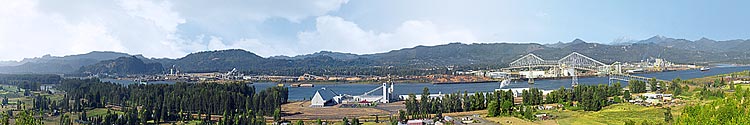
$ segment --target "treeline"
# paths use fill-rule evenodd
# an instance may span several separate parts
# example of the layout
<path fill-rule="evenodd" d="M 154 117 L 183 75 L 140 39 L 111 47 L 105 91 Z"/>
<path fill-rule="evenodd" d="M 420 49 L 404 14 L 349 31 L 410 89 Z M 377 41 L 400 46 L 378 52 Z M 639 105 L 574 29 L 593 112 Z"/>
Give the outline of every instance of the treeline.
<path fill-rule="evenodd" d="M 468 111 L 481 110 L 486 109 L 486 100 L 494 100 L 496 97 L 495 93 L 477 93 L 470 95 L 466 92 L 462 93 L 458 92 L 450 94 L 446 94 L 443 98 L 429 98 L 429 90 L 426 86 L 423 91 L 418 100 L 415 94 L 409 94 L 409 98 L 405 101 L 406 111 L 400 112 L 400 120 L 407 120 L 406 116 L 410 116 L 410 119 L 423 118 L 430 118 L 429 114 L 437 114 L 439 118 L 444 113 L 457 112 Z M 512 98 L 512 94 L 510 94 L 509 98 Z"/>
<path fill-rule="evenodd" d="M 62 111 L 82 112 L 85 107 L 89 107 L 94 108 L 104 107 L 109 104 L 116 105 L 124 106 L 130 97 L 130 92 L 127 87 L 123 86 L 119 84 L 107 82 L 100 82 L 99 79 L 64 79 L 57 89 L 64 91 L 67 93 L 63 98 L 63 100 L 68 100 L 73 101 L 73 104 L 66 104 L 70 101 L 60 101 L 65 104 L 60 104 Z"/>
<path fill-rule="evenodd" d="M 250 71 L 244 72 L 244 74 L 251 74 L 274 75 L 299 76 L 304 74 L 325 75 L 375 75 L 379 76 L 396 75 L 418 75 L 441 74 L 449 74 L 452 72 L 442 67 L 432 69 L 428 68 L 413 67 L 403 66 L 340 66 L 338 67 L 296 67 L 273 69 L 254 69 Z"/>
<path fill-rule="evenodd" d="M 254 86 L 249 86 L 245 84 L 203 84 L 177 83 L 172 85 L 164 84 L 134 85 L 129 86 L 131 98 L 130 101 L 138 105 L 142 105 L 148 107 L 154 107 L 158 110 L 164 108 L 175 111 L 186 111 L 201 112 L 211 114 L 221 114 L 227 111 L 236 112 L 235 109 L 244 110 L 252 110 L 264 115 L 271 115 L 275 109 L 279 109 L 281 104 L 286 103 L 288 96 L 288 92 L 287 88 L 281 87 L 274 87 L 261 91 L 256 94 Z M 244 111 L 236 111 L 239 112 L 246 112 Z"/>
<path fill-rule="evenodd" d="M 0 84 L 4 84 L 17 86 L 20 88 L 24 89 L 39 90 L 41 85 L 44 84 L 56 84 L 60 83 L 62 79 L 63 78 L 58 75 L 52 74 L 0 74 Z"/>
<path fill-rule="evenodd" d="M 469 94 L 466 92 L 461 93 L 459 92 L 445 95 L 441 98 L 429 98 L 429 91 L 426 87 L 418 100 L 415 94 L 410 94 L 405 103 L 407 110 L 399 113 L 401 120 L 407 119 L 406 115 L 412 119 L 417 118 L 431 118 L 430 114 L 436 114 L 438 118 L 444 113 L 470 111 L 488 109 L 489 116 L 513 116 L 534 120 L 533 114 L 536 109 L 535 105 L 557 103 L 572 106 L 573 102 L 577 102 L 573 108 L 589 111 L 596 111 L 608 105 L 618 102 L 622 102 L 619 96 L 623 95 L 620 82 L 610 86 L 602 84 L 598 85 L 581 85 L 577 86 L 572 89 L 561 88 L 550 93 L 545 98 L 542 91 L 536 88 L 532 88 L 527 90 L 523 90 L 520 95 L 523 99 L 519 105 L 514 104 L 514 92 L 510 91 L 497 91 L 493 92 Z M 614 99 L 609 99 L 609 97 L 617 97 Z"/>
<path fill-rule="evenodd" d="M 55 84 L 60 83 L 61 79 L 63 78 L 58 75 L 52 74 L 0 74 L 0 83 L 6 83 L 27 82 L 31 82 L 45 84 Z"/>
<path fill-rule="evenodd" d="M 591 86 L 587 85 L 574 87 L 572 93 L 573 97 L 572 100 L 567 100 L 566 102 L 578 101 L 577 107 L 579 107 L 586 111 L 597 111 L 606 106 L 612 104 L 614 100 L 609 100 L 608 97 L 610 97 L 622 95 L 621 91 L 623 87 L 620 87 L 619 81 L 612 86 L 608 86 L 603 84 L 600 84 L 595 86 L 591 85 Z"/>
<path fill-rule="evenodd" d="M 88 117 L 85 112 L 82 112 L 76 120 L 85 121 L 90 124 L 113 125 L 128 125 L 151 124 L 158 123 L 158 114 L 153 114 L 147 110 L 139 110 L 136 108 L 129 107 L 131 108 L 123 108 L 122 111 L 124 113 L 116 113 L 108 111 L 104 115 Z M 250 112 L 239 113 L 231 114 L 226 114 L 221 115 L 219 120 L 215 122 L 211 121 L 211 120 L 220 115 L 197 114 L 192 113 L 188 112 L 181 112 L 179 116 L 175 116 L 173 121 L 192 121 L 194 120 L 203 121 L 199 124 L 208 124 L 215 123 L 221 125 L 266 125 L 264 116 L 257 115 L 250 111 Z M 73 119 L 63 115 L 61 119 L 60 123 L 73 123 L 69 121 Z M 148 122 L 151 120 L 156 122 Z"/>
<path fill-rule="evenodd" d="M 136 124 L 148 121 L 160 122 L 192 119 L 195 114 L 206 122 L 212 122 L 210 115 L 224 115 L 219 122 L 241 124 L 248 123 L 259 124 L 264 122 L 262 116 L 270 116 L 279 117 L 281 105 L 287 102 L 288 96 L 288 89 L 283 87 L 273 87 L 257 92 L 254 87 L 243 83 L 214 84 L 210 83 L 198 84 L 185 83 L 167 84 L 152 84 L 146 85 L 136 84 L 125 86 L 107 82 L 101 82 L 97 79 L 67 79 L 57 88 L 68 93 L 61 102 L 50 101 L 50 105 L 55 105 L 54 109 L 42 106 L 34 106 L 36 110 L 55 109 L 73 112 L 85 112 L 86 109 L 112 107 L 122 107 L 122 114 L 115 113 L 89 118 L 78 118 L 100 124 Z M 43 102 L 44 98 L 38 98 L 39 102 Z M 67 104 L 70 100 L 74 104 Z"/>
<path fill-rule="evenodd" d="M 616 102 L 622 102 L 622 100 L 618 97 L 624 94 L 623 93 L 621 83 L 618 82 L 610 86 L 602 84 L 596 85 L 581 85 L 577 86 L 572 89 L 568 89 L 561 87 L 560 89 L 553 91 L 548 94 L 545 103 L 557 103 L 569 105 L 573 102 L 578 102 L 575 108 L 579 108 L 583 110 L 590 111 L 597 111 L 604 107 Z M 629 91 L 625 91 L 627 97 L 629 95 Z M 609 97 L 616 97 L 610 101 Z"/>

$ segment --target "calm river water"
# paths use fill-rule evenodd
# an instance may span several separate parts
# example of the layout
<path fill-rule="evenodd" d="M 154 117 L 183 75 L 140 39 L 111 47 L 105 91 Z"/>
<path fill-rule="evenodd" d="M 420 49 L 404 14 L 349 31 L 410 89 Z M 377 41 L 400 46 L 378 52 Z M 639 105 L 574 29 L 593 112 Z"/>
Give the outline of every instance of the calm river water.
<path fill-rule="evenodd" d="M 441 84 L 437 85 L 429 83 L 395 83 L 394 93 L 398 95 L 413 93 L 421 93 L 424 87 L 428 87 L 431 93 L 450 93 L 467 91 L 468 92 L 489 92 L 499 88 L 499 82 L 489 82 L 487 83 L 455 84 Z M 299 100 L 308 99 L 314 95 L 315 91 L 324 88 L 329 89 L 325 91 L 332 90 L 340 94 L 358 95 L 378 87 L 382 84 L 380 83 L 366 84 L 338 83 L 340 84 L 315 84 L 315 87 L 309 87 L 289 88 L 289 100 Z M 750 70 L 750 66 L 724 66 L 722 67 L 713 67 L 710 71 L 689 70 L 651 73 L 639 74 L 634 74 L 638 76 L 653 77 L 659 79 L 670 80 L 675 78 L 688 79 L 742 71 L 746 70 Z M 502 88 L 526 88 L 533 87 L 546 90 L 557 89 L 562 86 L 567 88 L 571 87 L 571 79 L 549 79 L 547 80 L 536 80 L 534 85 L 530 85 L 523 81 L 511 82 L 511 84 Z M 579 84 L 593 85 L 598 84 L 609 84 L 608 77 L 587 77 L 585 78 L 579 78 Z M 270 87 L 276 86 L 278 83 L 264 82 L 251 84 L 258 90 L 261 90 Z M 107 81 L 119 83 L 130 81 L 120 81 L 108 79 L 102 79 L 102 81 Z M 627 82 L 622 81 L 622 87 L 626 86 Z"/>

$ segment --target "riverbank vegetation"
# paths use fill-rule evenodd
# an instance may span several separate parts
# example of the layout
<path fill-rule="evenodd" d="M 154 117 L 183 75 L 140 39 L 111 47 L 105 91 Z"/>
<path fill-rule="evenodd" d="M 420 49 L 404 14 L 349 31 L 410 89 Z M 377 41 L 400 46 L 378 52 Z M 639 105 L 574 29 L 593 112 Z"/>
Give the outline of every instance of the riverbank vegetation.
<path fill-rule="evenodd" d="M 420 112 L 424 106 L 434 107 L 438 109 L 447 102 L 453 103 L 448 106 L 458 110 L 447 110 L 447 112 L 455 112 L 481 110 L 487 110 L 487 120 L 503 120 L 494 122 L 507 123 L 514 121 L 512 117 L 528 120 L 522 123 L 537 124 L 547 123 L 564 124 L 694 124 L 748 124 L 747 113 L 744 107 L 750 106 L 745 99 L 750 95 L 750 85 L 734 85 L 731 80 L 739 78 L 750 78 L 750 72 L 742 72 L 685 80 L 678 78 L 674 79 L 669 82 L 661 82 L 654 79 L 646 81 L 630 81 L 628 87 L 624 89 L 617 83 L 610 85 L 581 85 L 570 89 L 562 88 L 549 92 L 546 96 L 542 96 L 541 91 L 536 89 L 523 90 L 518 97 L 513 97 L 514 92 L 506 91 L 470 94 L 458 93 L 449 94 L 443 98 L 431 98 L 424 101 L 413 99 L 407 101 L 407 112 L 402 113 L 409 116 L 416 113 L 418 118 L 434 118 L 428 114 L 434 113 L 435 117 L 439 117 L 441 112 Z M 671 94 L 677 101 L 647 106 L 627 102 L 634 99 L 647 100 L 643 94 Z M 553 122 L 537 119 L 536 114 L 545 114 L 555 117 Z M 552 110 L 540 110 L 539 107 L 551 104 L 563 106 Z M 485 103 L 470 103 L 473 102 L 483 102 L 474 99 L 482 99 L 479 95 L 487 96 Z M 480 106 L 475 109 L 472 105 Z"/>
<path fill-rule="evenodd" d="M 102 82 L 97 79 L 64 79 L 54 88 L 60 91 L 54 93 L 47 91 L 37 91 L 27 94 L 19 99 L 12 99 L 8 102 L 14 104 L 13 108 L 2 113 L 5 119 L 15 119 L 15 124 L 24 123 L 34 124 L 38 123 L 79 124 L 119 124 L 123 125 L 198 122 L 202 124 L 265 124 L 267 119 L 263 116 L 273 117 L 275 121 L 279 121 L 281 114 L 280 110 L 281 104 L 286 103 L 288 96 L 288 88 L 280 87 L 273 87 L 260 91 L 255 91 L 254 87 L 243 83 L 225 84 L 213 84 L 209 83 L 195 84 L 187 83 L 165 84 L 151 84 L 147 85 L 135 84 L 127 86 L 106 82 Z M 18 114 L 25 112 L 33 118 L 27 119 Z M 3 109 L 7 106 L 8 98 L 3 98 Z M 21 101 L 27 97 L 29 101 Z M 23 91 L 28 93 L 28 89 Z"/>
<path fill-rule="evenodd" d="M 610 86 L 601 84 L 599 85 L 581 85 L 577 86 L 572 89 L 561 88 L 552 92 L 545 98 L 542 91 L 536 88 L 532 88 L 527 90 L 522 90 L 520 94 L 521 102 L 516 102 L 516 98 L 512 90 L 469 94 L 465 92 L 448 94 L 441 98 L 427 98 L 430 94 L 426 87 L 418 100 L 415 94 L 410 94 L 405 104 L 407 110 L 400 113 L 402 119 L 412 119 L 442 117 L 442 113 L 457 112 L 480 110 L 488 110 L 487 116 L 491 117 L 502 116 L 512 116 L 529 120 L 536 120 L 535 116 L 539 105 L 557 103 L 565 106 L 572 110 L 596 111 L 608 105 L 614 104 L 616 101 L 608 97 L 621 96 L 622 88 L 620 82 Z M 619 98 L 617 102 L 623 102 Z M 432 117 L 430 114 L 436 114 Z M 402 116 L 409 116 L 408 118 Z"/>

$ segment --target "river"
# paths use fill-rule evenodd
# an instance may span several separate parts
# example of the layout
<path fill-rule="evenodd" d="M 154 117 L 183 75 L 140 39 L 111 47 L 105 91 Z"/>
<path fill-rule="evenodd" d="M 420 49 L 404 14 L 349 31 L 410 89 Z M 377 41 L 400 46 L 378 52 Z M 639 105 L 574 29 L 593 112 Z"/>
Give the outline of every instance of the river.
<path fill-rule="evenodd" d="M 394 94 L 399 95 L 414 93 L 417 94 L 422 93 L 424 87 L 428 87 L 431 93 L 450 93 L 467 91 L 468 92 L 490 92 L 500 87 L 498 82 L 489 82 L 487 83 L 453 84 L 410 83 L 395 83 Z M 337 84 L 317 84 L 313 87 L 307 87 L 289 88 L 289 100 L 297 100 L 310 99 L 314 94 L 316 90 L 320 90 L 326 88 L 322 93 L 330 93 L 331 90 L 339 94 L 359 95 L 378 87 L 382 84 L 380 83 L 367 84 L 357 83 L 341 83 Z M 750 66 L 721 66 L 717 67 L 713 67 L 710 71 L 688 70 L 663 72 L 636 74 L 634 75 L 666 80 L 670 80 L 676 78 L 689 79 L 741 71 L 750 70 Z M 534 85 L 530 85 L 523 81 L 512 82 L 503 88 L 527 88 L 532 87 L 547 90 L 557 89 L 562 86 L 567 88 L 571 88 L 571 79 L 547 79 L 545 80 L 536 80 Z M 579 78 L 579 84 L 591 85 L 602 84 L 609 84 L 608 77 L 586 77 L 584 78 Z M 267 82 L 253 83 L 257 90 L 261 90 L 270 87 L 276 86 L 278 83 Z M 115 81 L 103 79 L 102 81 L 107 81 L 119 83 L 123 81 Z M 623 87 L 627 86 L 627 82 L 621 81 Z M 379 94 L 380 90 L 375 93 Z M 289 84 L 284 85 L 289 87 Z"/>

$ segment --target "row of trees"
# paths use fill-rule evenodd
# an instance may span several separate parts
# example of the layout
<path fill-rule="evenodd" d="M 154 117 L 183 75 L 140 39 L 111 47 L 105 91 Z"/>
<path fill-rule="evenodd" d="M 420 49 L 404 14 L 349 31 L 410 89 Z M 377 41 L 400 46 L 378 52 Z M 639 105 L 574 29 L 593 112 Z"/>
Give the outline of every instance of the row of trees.
<path fill-rule="evenodd" d="M 35 97 L 35 110 L 44 110 L 57 109 L 61 111 L 82 112 L 91 108 L 103 108 L 107 106 L 114 106 L 123 107 L 123 114 L 113 113 L 102 116 L 97 116 L 87 119 L 95 123 L 136 124 L 152 120 L 156 122 L 184 120 L 191 119 L 194 113 L 200 116 L 223 115 L 222 123 L 240 124 L 245 123 L 259 123 L 264 120 L 261 116 L 273 116 L 278 119 L 280 115 L 281 104 L 286 103 L 288 98 L 288 89 L 283 87 L 273 87 L 257 92 L 254 87 L 243 83 L 214 84 L 210 83 L 200 84 L 183 83 L 169 84 L 153 84 L 145 85 L 137 84 L 126 86 L 105 82 L 101 82 L 97 79 L 65 79 L 58 88 L 68 93 L 60 102 L 50 101 L 44 97 Z M 209 117 L 200 120 L 211 122 Z M 69 100 L 74 104 L 68 104 Z"/>
<path fill-rule="evenodd" d="M 36 90 L 40 90 L 40 86 L 44 84 L 59 84 L 62 79 L 63 78 L 58 75 L 52 74 L 0 74 L 0 84 L 4 84 L 16 86 L 21 89 Z"/>
<path fill-rule="evenodd" d="M 443 113 L 479 110 L 488 109 L 489 116 L 516 116 L 522 118 L 533 119 L 533 113 L 535 109 L 534 105 L 547 104 L 553 103 L 570 104 L 570 102 L 578 102 L 577 107 L 587 111 L 594 111 L 599 110 L 603 107 L 613 103 L 609 98 L 610 97 L 623 95 L 620 82 L 610 86 L 602 84 L 598 85 L 580 85 L 571 89 L 567 89 L 562 87 L 558 90 L 553 91 L 544 97 L 541 90 L 534 88 L 527 90 L 523 90 L 520 95 L 523 98 L 522 105 L 514 105 L 514 92 L 510 91 L 498 91 L 486 93 L 479 92 L 472 95 L 465 92 L 463 94 L 459 93 L 448 94 L 441 98 L 429 98 L 429 89 L 425 88 L 421 95 L 421 99 L 417 100 L 416 95 L 412 94 L 405 102 L 407 111 L 400 114 L 402 116 L 406 115 L 412 118 L 429 118 L 429 114 L 437 114 L 439 116 Z M 406 116 L 400 119 L 406 119 Z"/>
<path fill-rule="evenodd" d="M 620 92 L 621 88 L 616 88 L 601 84 L 596 86 L 578 86 L 573 89 L 573 95 L 575 95 L 573 99 L 578 102 L 578 107 L 579 107 L 586 111 L 597 111 L 606 106 L 613 103 L 607 97 L 618 96 L 622 94 Z"/>
<path fill-rule="evenodd" d="M 11 84 L 19 83 L 24 82 L 32 83 L 51 84 L 55 84 L 60 83 L 61 79 L 63 78 L 58 75 L 52 74 L 0 74 L 0 83 Z"/>
<path fill-rule="evenodd" d="M 471 95 L 466 92 L 460 93 L 459 92 L 445 95 L 441 98 L 429 98 L 429 89 L 425 87 L 418 100 L 415 94 L 410 94 L 408 99 L 405 102 L 406 107 L 407 111 L 402 115 L 406 116 L 407 115 L 412 117 L 410 118 L 430 118 L 429 114 L 438 114 L 439 117 L 444 113 L 467 111 L 482 110 L 487 108 L 487 100 L 495 100 L 498 98 L 498 94 L 494 93 L 476 93 Z M 512 99 L 512 93 L 508 98 Z M 401 118 L 401 120 L 405 120 L 405 118 Z"/>

